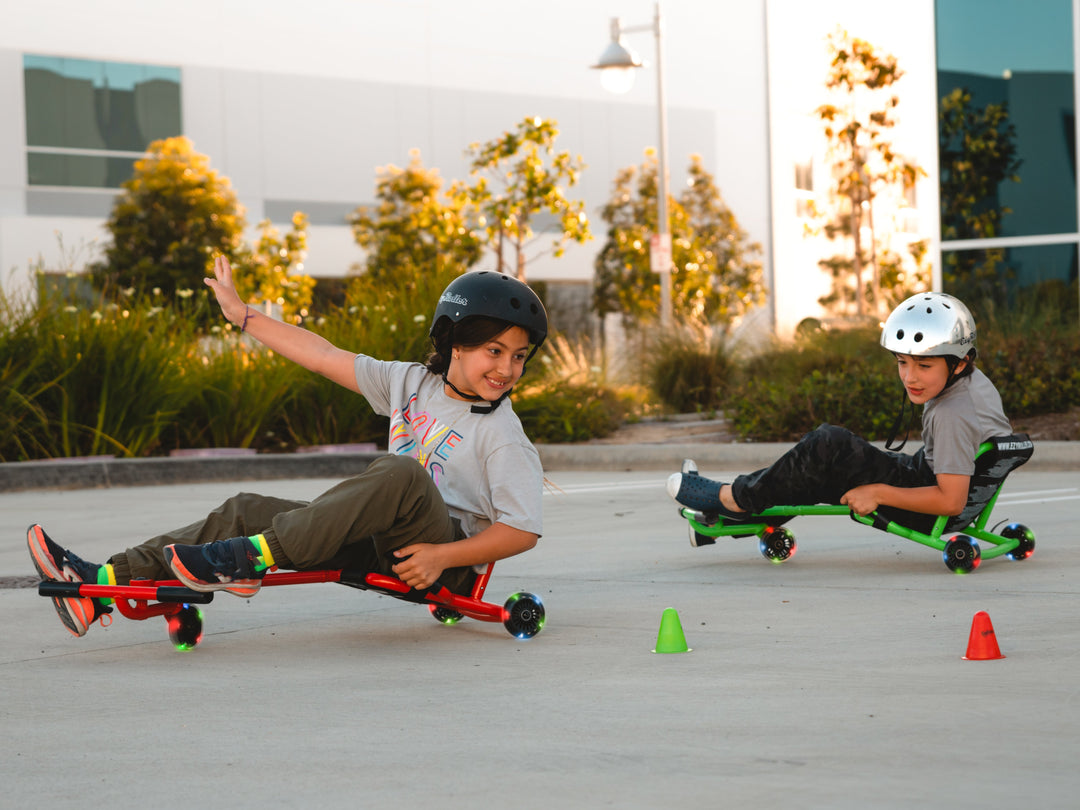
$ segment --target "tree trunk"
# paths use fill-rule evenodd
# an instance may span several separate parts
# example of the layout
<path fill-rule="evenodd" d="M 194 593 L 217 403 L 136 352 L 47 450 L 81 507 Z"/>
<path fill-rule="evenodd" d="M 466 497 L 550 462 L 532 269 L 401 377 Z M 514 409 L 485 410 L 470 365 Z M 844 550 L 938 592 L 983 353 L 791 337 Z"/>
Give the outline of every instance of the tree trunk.
<path fill-rule="evenodd" d="M 852 207 L 851 216 L 851 223 L 854 251 L 852 270 L 854 276 L 856 303 L 856 314 L 861 318 L 864 314 L 864 300 L 861 255 L 861 204 L 857 188 L 851 196 Z"/>

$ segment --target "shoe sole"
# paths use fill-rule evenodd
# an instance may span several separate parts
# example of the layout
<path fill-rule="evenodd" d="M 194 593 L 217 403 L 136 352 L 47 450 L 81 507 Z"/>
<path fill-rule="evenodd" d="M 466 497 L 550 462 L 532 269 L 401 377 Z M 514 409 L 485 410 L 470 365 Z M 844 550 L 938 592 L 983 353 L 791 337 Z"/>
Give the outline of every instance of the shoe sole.
<path fill-rule="evenodd" d="M 166 562 L 177 577 L 185 586 L 192 590 L 203 593 L 224 591 L 235 596 L 246 598 L 256 595 L 259 591 L 262 584 L 260 580 L 237 580 L 230 582 L 211 583 L 199 579 L 183 565 L 182 561 L 175 552 L 172 544 L 163 549 Z"/>
<path fill-rule="evenodd" d="M 43 579 L 60 582 L 82 582 L 78 579 L 73 579 L 63 573 L 48 549 L 43 529 L 36 523 L 27 529 L 27 543 L 33 562 L 38 573 Z M 69 598 L 52 597 L 53 605 L 64 626 L 77 638 L 85 635 L 93 621 L 94 609 L 91 599 L 87 597 Z"/>
<path fill-rule="evenodd" d="M 27 545 L 36 569 L 42 578 L 54 581 L 72 581 L 61 570 L 49 550 L 44 531 L 40 525 L 34 524 L 27 529 Z"/>

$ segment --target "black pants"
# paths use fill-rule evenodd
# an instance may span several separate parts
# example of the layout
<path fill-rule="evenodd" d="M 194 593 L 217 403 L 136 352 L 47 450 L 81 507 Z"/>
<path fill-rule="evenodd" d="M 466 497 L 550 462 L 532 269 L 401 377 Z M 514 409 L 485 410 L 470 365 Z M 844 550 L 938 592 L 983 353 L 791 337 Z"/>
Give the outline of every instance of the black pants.
<path fill-rule="evenodd" d="M 773 506 L 784 505 L 840 504 L 841 497 L 849 490 L 859 485 L 878 483 L 907 488 L 933 485 L 937 479 L 924 458 L 922 449 L 913 455 L 881 450 L 845 428 L 824 424 L 805 435 L 801 440 L 769 467 L 736 477 L 732 484 L 732 493 L 737 505 L 754 514 Z M 881 506 L 878 511 L 885 517 L 911 529 L 927 532 L 933 527 L 936 516 Z"/>

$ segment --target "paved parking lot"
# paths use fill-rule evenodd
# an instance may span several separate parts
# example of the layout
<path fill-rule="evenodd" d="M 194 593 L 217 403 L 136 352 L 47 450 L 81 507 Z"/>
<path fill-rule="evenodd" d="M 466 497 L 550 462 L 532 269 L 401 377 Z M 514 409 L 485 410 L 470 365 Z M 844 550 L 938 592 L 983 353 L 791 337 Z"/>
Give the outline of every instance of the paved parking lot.
<path fill-rule="evenodd" d="M 0 589 L 4 623 L 0 670 L 6 744 L 0 752 L 0 781 L 9 807 L 112 805 L 275 807 L 430 804 L 447 807 L 577 807 L 932 808 L 1075 807 L 1080 749 L 1080 555 L 1076 550 L 1080 473 L 1023 469 L 1012 476 L 995 514 L 1028 523 L 1037 533 L 1037 551 L 1028 561 L 988 560 L 971 576 L 953 576 L 935 551 L 835 517 L 795 519 L 799 553 L 783 566 L 762 559 L 753 540 L 722 539 L 713 547 L 693 549 L 658 472 L 549 472 L 556 489 L 546 495 L 546 533 L 535 551 L 497 565 L 487 596 L 495 602 L 522 588 L 542 596 L 549 621 L 539 637 L 522 643 L 497 625 L 466 620 L 451 628 L 439 624 L 422 607 L 330 584 L 267 589 L 250 601 L 222 595 L 206 608 L 206 638 L 195 652 L 174 652 L 161 619 L 135 622 L 120 618 L 80 640 L 68 636 L 47 601 L 30 588 Z M 334 482 L 311 479 L 0 494 L 0 577 L 33 574 L 23 543 L 27 524 L 40 521 L 57 540 L 95 561 L 162 529 L 195 519 L 239 488 L 309 498 Z M 987 611 L 1006 659 L 963 661 L 973 615 Z M 653 655 L 662 611 L 676 607 L 692 653 Z"/>

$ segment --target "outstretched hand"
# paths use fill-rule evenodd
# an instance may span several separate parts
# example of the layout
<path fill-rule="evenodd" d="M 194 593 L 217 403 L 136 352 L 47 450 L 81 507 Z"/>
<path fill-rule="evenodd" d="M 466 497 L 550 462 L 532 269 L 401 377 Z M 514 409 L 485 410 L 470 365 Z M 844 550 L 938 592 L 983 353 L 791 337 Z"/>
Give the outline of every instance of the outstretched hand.
<path fill-rule="evenodd" d="M 219 254 L 214 260 L 214 278 L 204 278 L 204 282 L 214 293 L 218 303 L 226 319 L 238 327 L 242 324 L 247 313 L 247 306 L 241 299 L 234 286 L 231 266 L 227 258 Z"/>

